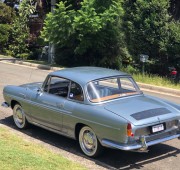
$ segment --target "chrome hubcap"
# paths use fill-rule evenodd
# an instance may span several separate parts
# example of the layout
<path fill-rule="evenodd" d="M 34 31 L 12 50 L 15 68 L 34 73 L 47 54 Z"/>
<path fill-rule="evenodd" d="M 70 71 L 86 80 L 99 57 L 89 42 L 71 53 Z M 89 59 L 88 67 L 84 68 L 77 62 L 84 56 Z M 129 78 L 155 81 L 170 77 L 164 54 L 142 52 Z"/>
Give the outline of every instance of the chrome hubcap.
<path fill-rule="evenodd" d="M 93 149 L 95 146 L 94 138 L 93 133 L 92 133 L 88 131 L 84 133 L 83 140 L 84 146 L 88 149 Z"/>
<path fill-rule="evenodd" d="M 23 121 L 22 111 L 19 109 L 17 109 L 16 114 L 16 118 L 19 123 L 22 123 Z"/>
<path fill-rule="evenodd" d="M 14 114 L 13 115 L 14 121 L 17 126 L 17 127 L 22 128 L 24 127 L 25 123 L 25 118 L 24 113 L 21 107 L 17 105 L 18 106 L 15 106 L 14 110 Z"/>
<path fill-rule="evenodd" d="M 88 127 L 83 127 L 80 132 L 79 137 L 80 146 L 82 150 L 85 154 L 89 156 L 93 156 L 96 152 L 97 150 L 97 139 L 95 133 Z"/>

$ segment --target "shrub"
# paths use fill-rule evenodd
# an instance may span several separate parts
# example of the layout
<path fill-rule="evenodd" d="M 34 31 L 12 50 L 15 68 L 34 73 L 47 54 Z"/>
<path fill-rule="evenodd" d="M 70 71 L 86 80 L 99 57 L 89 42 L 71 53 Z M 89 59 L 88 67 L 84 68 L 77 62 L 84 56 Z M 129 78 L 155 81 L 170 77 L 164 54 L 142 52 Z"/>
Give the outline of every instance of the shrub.
<path fill-rule="evenodd" d="M 3 48 L 7 47 L 7 46 L 9 39 L 10 34 L 11 26 L 7 24 L 0 24 L 0 51 L 4 52 L 5 49 Z"/>
<path fill-rule="evenodd" d="M 25 59 L 28 57 L 29 53 L 28 45 L 29 31 L 28 23 L 29 21 L 29 15 L 33 13 L 35 9 L 33 5 L 32 5 L 30 0 L 23 0 L 20 5 L 19 11 L 19 15 L 15 20 L 12 26 L 12 40 L 10 45 L 9 46 L 9 54 L 10 54 L 15 57 Z"/>
<path fill-rule="evenodd" d="M 92 65 L 118 68 L 121 61 L 120 57 L 121 49 L 124 45 L 122 41 L 123 35 L 121 31 L 120 24 L 121 20 L 119 16 L 121 16 L 123 12 L 121 5 L 121 0 L 106 0 L 103 4 L 101 0 L 85 0 L 80 3 L 78 10 L 71 3 L 60 1 L 56 8 L 54 13 L 51 13 L 47 15 L 42 33 L 42 37 L 48 42 L 56 44 L 56 55 L 55 61 L 62 65 L 63 62 L 66 66 L 83 65 Z"/>
<path fill-rule="evenodd" d="M 1 2 L 0 3 L 0 50 L 1 52 L 5 52 L 6 49 L 4 48 L 7 48 L 9 41 L 11 33 L 10 34 L 11 30 L 11 25 L 15 17 L 15 13 L 13 9 Z"/>

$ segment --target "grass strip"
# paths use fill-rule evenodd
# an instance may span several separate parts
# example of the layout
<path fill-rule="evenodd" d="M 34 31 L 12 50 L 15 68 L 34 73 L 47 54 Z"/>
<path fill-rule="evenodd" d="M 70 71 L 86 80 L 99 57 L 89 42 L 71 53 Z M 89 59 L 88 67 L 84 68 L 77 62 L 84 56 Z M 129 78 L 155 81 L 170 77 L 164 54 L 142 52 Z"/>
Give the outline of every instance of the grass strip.
<path fill-rule="evenodd" d="M 29 142 L 24 140 L 20 137 L 16 135 L 12 132 L 5 128 L 0 127 L 0 170 L 53 170 L 67 170 L 71 169 L 76 170 L 85 170 L 86 168 L 74 162 L 70 161 L 58 154 L 56 154 L 44 147 L 40 145 Z"/>
<path fill-rule="evenodd" d="M 180 90 L 180 83 L 174 83 L 170 80 L 169 79 L 154 75 L 147 74 L 143 75 L 139 73 L 134 74 L 132 75 L 134 79 L 138 82 L 142 83 L 149 84 L 157 86 L 165 87 L 175 89 Z"/>

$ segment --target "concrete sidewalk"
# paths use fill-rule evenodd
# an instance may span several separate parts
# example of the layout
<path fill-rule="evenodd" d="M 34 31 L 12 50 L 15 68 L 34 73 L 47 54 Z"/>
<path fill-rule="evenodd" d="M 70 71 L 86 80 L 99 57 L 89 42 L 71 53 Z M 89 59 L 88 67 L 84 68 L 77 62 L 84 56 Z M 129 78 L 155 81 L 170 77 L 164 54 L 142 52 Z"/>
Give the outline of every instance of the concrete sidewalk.
<path fill-rule="evenodd" d="M 45 65 L 32 63 L 23 61 L 22 60 L 18 60 L 13 58 L 1 58 L 1 55 L 0 57 L 0 62 L 11 63 L 33 67 L 40 69 L 49 70 L 55 71 L 63 69 L 64 68 L 57 67 L 53 67 L 49 65 Z M 172 95 L 178 97 L 180 97 L 180 90 L 172 89 L 173 88 L 168 88 L 157 86 L 141 83 L 137 83 L 141 89 L 147 90 L 159 93 L 162 93 L 168 95 Z"/>

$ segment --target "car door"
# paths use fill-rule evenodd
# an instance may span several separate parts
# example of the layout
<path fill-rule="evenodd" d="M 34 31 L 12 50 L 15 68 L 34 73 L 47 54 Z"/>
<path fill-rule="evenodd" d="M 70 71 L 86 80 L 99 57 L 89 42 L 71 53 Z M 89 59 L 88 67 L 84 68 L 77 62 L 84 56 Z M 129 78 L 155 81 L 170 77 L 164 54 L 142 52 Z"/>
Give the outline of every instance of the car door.
<path fill-rule="evenodd" d="M 62 128 L 63 133 L 69 136 L 72 136 L 73 138 L 74 134 L 75 126 L 79 118 L 78 118 L 76 113 L 75 113 L 77 109 L 83 106 L 84 106 L 84 95 L 82 87 L 77 83 L 72 81 L 71 81 L 68 95 L 68 99 L 64 106 L 64 109 L 69 112 L 68 113 L 64 113 L 63 116 L 63 130 Z"/>
<path fill-rule="evenodd" d="M 55 76 L 49 76 L 47 80 L 40 91 L 36 91 L 38 92 L 31 98 L 33 105 L 31 109 L 31 113 L 32 121 L 40 125 L 53 129 L 61 131 L 62 129 L 62 115 L 69 112 L 64 109 L 65 104 L 67 100 L 68 92 L 70 81 L 66 79 Z"/>

